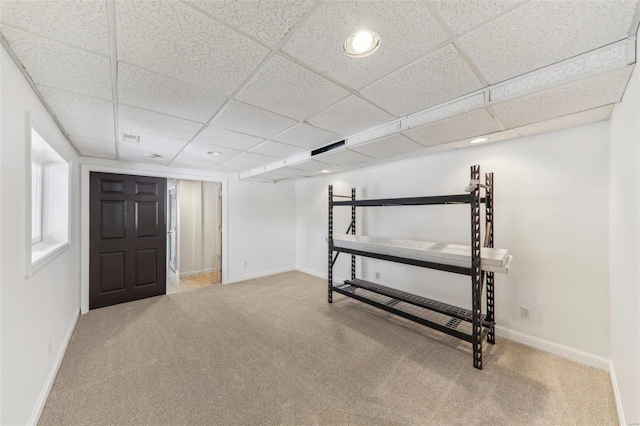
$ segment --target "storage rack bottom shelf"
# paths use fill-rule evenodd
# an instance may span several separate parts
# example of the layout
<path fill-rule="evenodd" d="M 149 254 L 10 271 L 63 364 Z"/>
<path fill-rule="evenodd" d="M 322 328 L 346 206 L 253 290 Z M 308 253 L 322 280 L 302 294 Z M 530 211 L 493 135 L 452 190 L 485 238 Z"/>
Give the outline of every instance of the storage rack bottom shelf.
<path fill-rule="evenodd" d="M 345 281 L 343 285 L 334 285 L 331 289 L 339 293 L 413 321 L 472 343 L 472 312 L 468 310 L 401 291 L 359 279 Z M 483 325 L 481 338 L 482 342 L 495 324 L 486 320 L 484 315 L 481 319 Z"/>

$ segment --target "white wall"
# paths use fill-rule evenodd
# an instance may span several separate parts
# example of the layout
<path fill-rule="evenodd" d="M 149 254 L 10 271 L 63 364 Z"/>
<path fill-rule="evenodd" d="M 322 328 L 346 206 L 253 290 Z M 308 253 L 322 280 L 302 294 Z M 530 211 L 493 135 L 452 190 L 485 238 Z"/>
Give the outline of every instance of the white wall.
<path fill-rule="evenodd" d="M 496 302 L 497 324 L 516 331 L 605 357 L 609 355 L 608 264 L 608 122 L 602 122 L 501 143 L 488 144 L 346 172 L 296 181 L 296 264 L 299 269 L 326 273 L 327 255 L 325 238 L 327 233 L 327 184 L 334 184 L 335 193 L 349 195 L 349 186 L 357 187 L 359 198 L 396 197 L 461 193 L 469 181 L 469 165 L 480 164 L 482 173 L 493 171 L 495 175 L 495 246 L 509 249 L 514 257 L 509 275 L 496 274 Z M 470 244 L 469 206 L 421 206 L 360 209 L 358 234 Z M 363 278 L 373 281 L 376 270 L 381 273 L 381 283 L 446 302 L 470 307 L 470 286 L 468 277 L 369 259 L 363 261 Z M 343 232 L 347 229 L 350 208 L 335 208 L 334 232 Z M 348 277 L 348 256 L 342 255 L 333 274 Z M 520 306 L 530 307 L 531 319 L 520 318 Z"/>
<path fill-rule="evenodd" d="M 79 180 L 78 158 L 4 48 L 1 48 L 1 144 L 0 212 L 2 219 L 0 226 L 0 249 L 4 255 L 0 258 L 0 285 L 2 296 L 0 307 L 1 327 L 1 380 L 0 423 L 8 425 L 27 423 L 38 404 L 38 399 L 56 362 L 56 358 L 68 331 L 77 317 L 79 310 Z M 25 255 L 27 209 L 26 205 L 29 194 L 25 191 L 29 160 L 27 147 L 28 111 L 60 150 L 71 160 L 71 246 L 28 278 L 25 277 Z M 51 339 L 52 353 L 48 352 L 48 339 Z"/>
<path fill-rule="evenodd" d="M 229 196 L 228 215 L 233 224 L 229 230 L 229 273 L 230 281 L 237 281 L 254 277 L 267 273 L 274 273 L 295 268 L 295 237 L 296 205 L 294 197 L 294 182 L 284 181 L 274 184 L 240 181 L 229 181 Z"/>
<path fill-rule="evenodd" d="M 610 122 L 610 227 L 610 273 L 609 277 L 611 324 L 611 358 L 614 369 L 626 424 L 640 424 L 640 95 L 640 72 L 636 67 L 627 88 L 622 102 L 615 106 Z"/>

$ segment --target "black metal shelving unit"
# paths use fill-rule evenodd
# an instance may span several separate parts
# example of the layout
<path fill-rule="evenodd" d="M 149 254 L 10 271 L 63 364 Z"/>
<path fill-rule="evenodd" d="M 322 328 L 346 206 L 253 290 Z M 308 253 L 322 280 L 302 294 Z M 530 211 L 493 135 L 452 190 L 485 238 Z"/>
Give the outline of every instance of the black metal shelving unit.
<path fill-rule="evenodd" d="M 494 272 L 481 270 L 481 252 L 483 243 L 481 239 L 481 204 L 485 205 L 485 235 L 484 246 L 493 248 L 493 210 L 494 184 L 493 173 L 485 173 L 485 184 L 480 182 L 480 166 L 474 164 L 471 168 L 470 194 L 463 194 L 423 197 L 356 200 L 356 189 L 352 187 L 350 196 L 333 194 L 333 186 L 329 185 L 328 194 L 328 302 L 332 304 L 334 291 L 360 301 L 466 341 L 472 343 L 473 353 L 473 364 L 475 368 L 482 369 L 482 344 L 485 338 L 489 343 L 495 344 Z M 356 235 L 356 207 L 412 206 L 425 205 L 446 205 L 449 204 L 469 204 L 471 216 L 471 268 L 412 259 L 339 247 L 333 245 L 333 207 L 351 206 L 351 221 L 346 233 Z M 356 278 L 356 256 L 372 258 L 470 276 L 471 280 L 472 305 L 470 310 L 429 299 Z M 337 285 L 333 284 L 333 267 L 340 253 L 351 254 L 351 279 Z M 482 300 L 486 281 L 486 312 L 482 314 Z M 334 198 L 347 198 L 343 201 L 334 201 Z M 482 189 L 486 194 L 481 197 Z"/>

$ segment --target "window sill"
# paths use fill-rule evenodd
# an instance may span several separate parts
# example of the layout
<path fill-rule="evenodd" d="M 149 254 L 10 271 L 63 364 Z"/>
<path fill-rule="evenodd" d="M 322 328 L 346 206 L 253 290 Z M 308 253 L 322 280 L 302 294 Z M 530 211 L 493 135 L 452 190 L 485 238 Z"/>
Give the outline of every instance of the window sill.
<path fill-rule="evenodd" d="M 55 242 L 51 243 L 40 243 L 32 246 L 31 261 L 27 276 L 30 276 L 37 270 L 66 250 L 71 245 L 67 242 Z"/>

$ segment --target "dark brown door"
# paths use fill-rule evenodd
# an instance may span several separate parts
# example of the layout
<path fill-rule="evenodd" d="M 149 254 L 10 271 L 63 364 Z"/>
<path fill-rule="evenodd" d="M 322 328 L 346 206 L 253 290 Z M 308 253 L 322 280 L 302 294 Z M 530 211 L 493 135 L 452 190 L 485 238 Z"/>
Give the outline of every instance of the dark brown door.
<path fill-rule="evenodd" d="M 165 267 L 166 247 L 165 201 L 166 179 L 160 178 L 91 172 L 90 182 L 90 309 L 102 307 L 159 295 L 166 293 L 166 271 Z"/>

